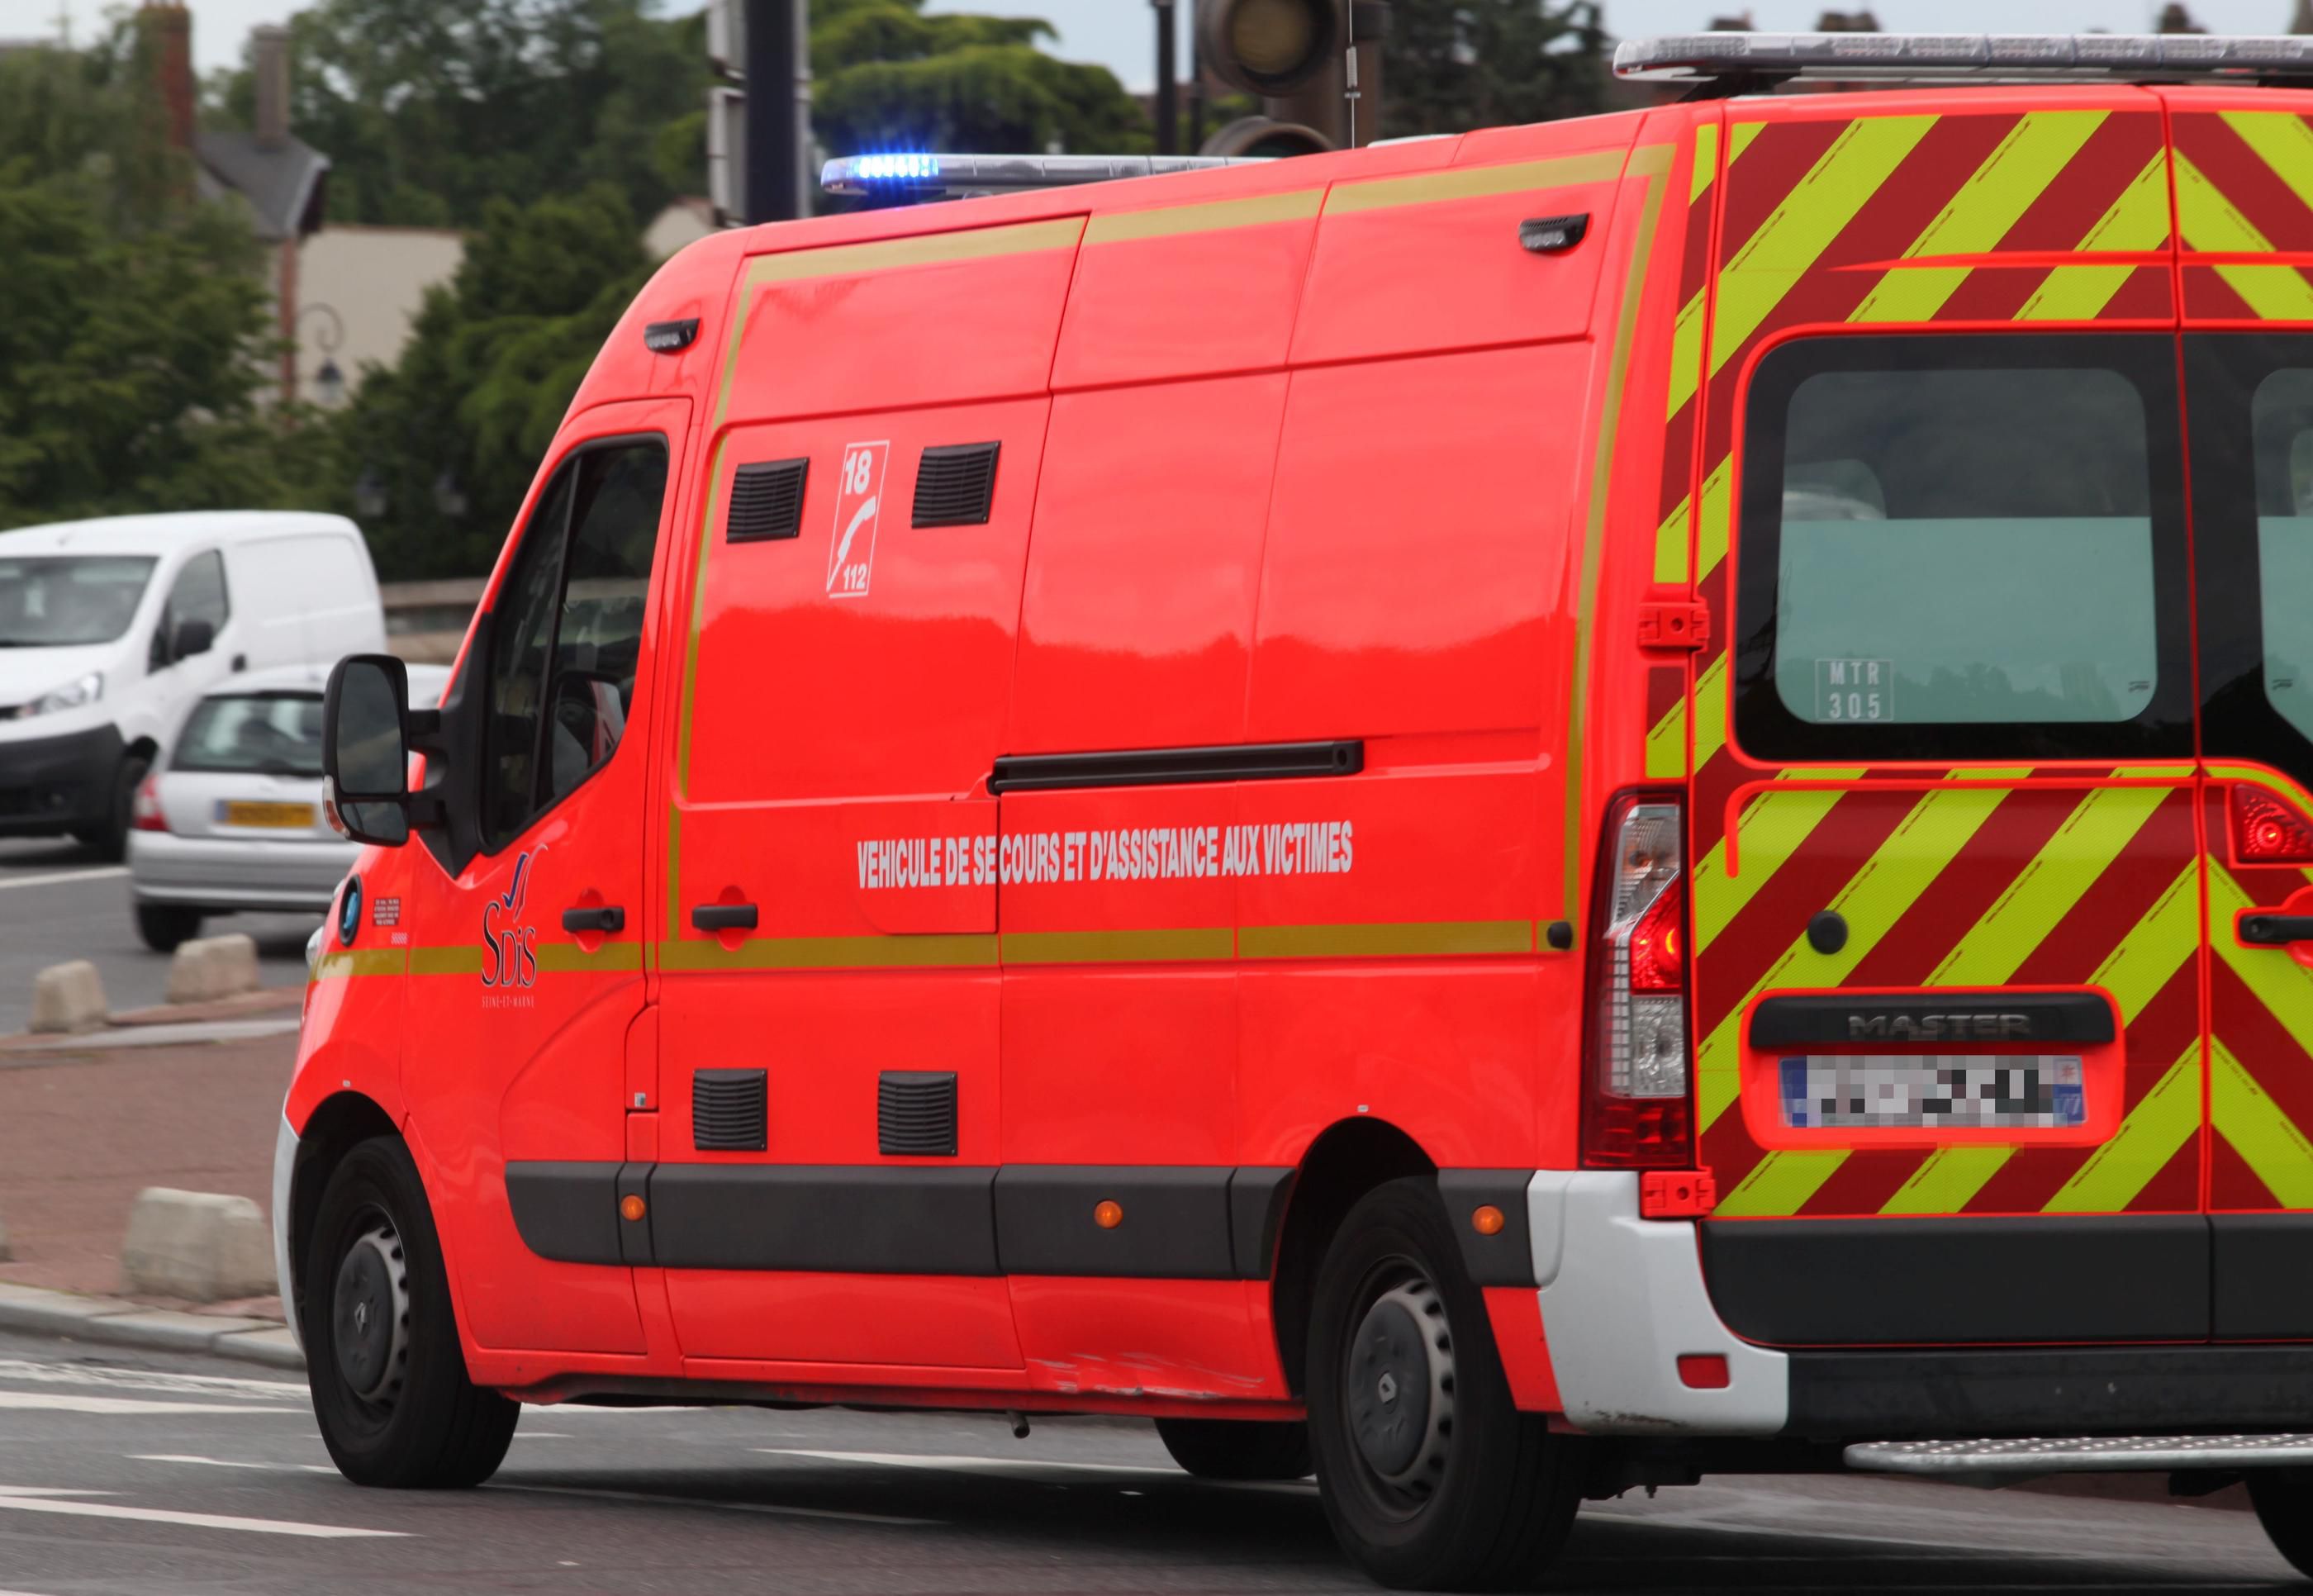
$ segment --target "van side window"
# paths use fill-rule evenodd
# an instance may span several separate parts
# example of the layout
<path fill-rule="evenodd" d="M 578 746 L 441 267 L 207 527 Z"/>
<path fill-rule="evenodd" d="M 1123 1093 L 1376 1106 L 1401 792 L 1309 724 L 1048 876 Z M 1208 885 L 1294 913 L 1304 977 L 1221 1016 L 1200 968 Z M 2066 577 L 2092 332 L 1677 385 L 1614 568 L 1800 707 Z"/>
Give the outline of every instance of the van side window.
<path fill-rule="evenodd" d="M 1977 337 L 1961 339 L 1823 339 L 1793 343 L 1763 360 L 1750 392 L 1738 558 L 1737 736 L 1755 754 L 1785 758 L 2076 756 L 2191 751 L 2174 375 L 2161 380 L 2151 339 Z"/>
<path fill-rule="evenodd" d="M 564 463 L 539 500 L 498 599 L 488 693 L 484 809 L 488 846 L 499 849 L 611 757 L 622 736 L 636 675 L 645 602 L 668 470 L 664 445 L 655 439 L 590 447 Z"/>
<path fill-rule="evenodd" d="M 213 636 L 223 630 L 231 612 L 223 559 L 217 551 L 208 551 L 190 558 L 174 579 L 154 634 L 148 658 L 148 669 L 159 669 L 171 662 L 171 641 L 183 622 L 197 620 L 207 622 Z"/>
<path fill-rule="evenodd" d="M 2261 669 L 2258 675 L 2267 703 L 2301 736 L 2313 739 L 2313 369 L 2299 366 L 2273 370 L 2257 384 L 2251 402 L 2250 434 L 2254 441 Z"/>

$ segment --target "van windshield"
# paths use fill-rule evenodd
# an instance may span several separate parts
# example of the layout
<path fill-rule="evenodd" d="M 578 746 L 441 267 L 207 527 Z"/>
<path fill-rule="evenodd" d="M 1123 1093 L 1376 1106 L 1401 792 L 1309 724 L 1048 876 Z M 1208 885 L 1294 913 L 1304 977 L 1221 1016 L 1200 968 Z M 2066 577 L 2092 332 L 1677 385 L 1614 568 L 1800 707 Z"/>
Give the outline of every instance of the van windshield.
<path fill-rule="evenodd" d="M 41 556 L 0 558 L 0 648 L 41 648 L 101 644 L 118 639 L 128 630 L 157 560 L 150 556 Z"/>
<path fill-rule="evenodd" d="M 211 696 L 199 703 L 179 740 L 172 764 L 175 770 L 218 772 L 257 772 L 318 778 L 322 772 L 321 746 L 322 699 L 314 692 L 278 692 Z"/>

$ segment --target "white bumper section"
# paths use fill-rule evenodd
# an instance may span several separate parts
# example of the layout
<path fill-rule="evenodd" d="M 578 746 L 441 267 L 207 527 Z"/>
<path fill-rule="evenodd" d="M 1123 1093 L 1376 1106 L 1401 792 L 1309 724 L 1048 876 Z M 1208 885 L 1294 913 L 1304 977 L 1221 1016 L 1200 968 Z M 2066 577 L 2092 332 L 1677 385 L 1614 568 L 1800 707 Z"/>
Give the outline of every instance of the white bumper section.
<path fill-rule="evenodd" d="M 299 1138 L 285 1116 L 277 1128 L 273 1170 L 270 1209 L 274 1262 L 287 1327 L 293 1341 L 302 1343 L 295 1304 L 288 1237 L 292 1181 Z"/>
<path fill-rule="evenodd" d="M 1748 1435 L 1778 1433 L 1788 1417 L 1788 1361 L 1784 1354 L 1744 1342 L 1724 1326 L 1711 1304 L 1703 1278 L 1695 1223 L 1640 1218 L 1639 1174 L 1623 1171 L 1541 1171 L 1528 1186 L 1529 1221 L 1543 1331 L 1567 1419 L 1587 1431 L 1605 1434 Z M 1728 1382 L 1719 1389 L 1691 1387 L 1681 1379 L 1676 1359 L 1686 1354 L 1715 1354 L 1725 1357 Z"/>

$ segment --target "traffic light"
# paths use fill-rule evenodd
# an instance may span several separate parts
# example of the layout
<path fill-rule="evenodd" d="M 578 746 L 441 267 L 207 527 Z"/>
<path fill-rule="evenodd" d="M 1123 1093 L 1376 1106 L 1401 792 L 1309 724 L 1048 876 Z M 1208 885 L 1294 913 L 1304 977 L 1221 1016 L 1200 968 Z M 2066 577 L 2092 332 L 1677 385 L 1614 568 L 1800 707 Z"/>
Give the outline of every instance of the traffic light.
<path fill-rule="evenodd" d="M 1232 122 L 1204 141 L 1200 154 L 1278 156 L 1315 153 L 1373 140 L 1379 125 L 1380 43 L 1386 32 L 1389 9 L 1385 0 L 1200 0 L 1197 39 L 1200 69 L 1262 100 L 1262 114 Z"/>

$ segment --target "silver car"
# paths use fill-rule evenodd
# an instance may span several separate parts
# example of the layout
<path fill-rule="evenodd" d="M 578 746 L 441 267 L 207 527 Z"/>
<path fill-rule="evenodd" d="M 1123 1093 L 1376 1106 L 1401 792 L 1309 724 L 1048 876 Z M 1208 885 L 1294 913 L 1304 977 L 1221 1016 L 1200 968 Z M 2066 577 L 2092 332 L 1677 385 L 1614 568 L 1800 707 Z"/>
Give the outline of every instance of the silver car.
<path fill-rule="evenodd" d="M 140 936 L 149 947 L 164 952 L 199 934 L 205 918 L 242 911 L 323 913 L 360 848 L 331 832 L 321 812 L 321 698 L 329 666 L 315 665 L 285 667 L 238 676 L 199 700 L 174 743 L 166 768 L 150 773 L 135 796 L 128 844 L 129 890 Z M 425 704 L 438 697 L 449 673 L 439 666 L 415 666 L 409 672 L 412 701 Z"/>

